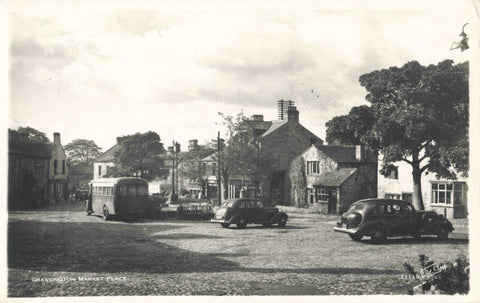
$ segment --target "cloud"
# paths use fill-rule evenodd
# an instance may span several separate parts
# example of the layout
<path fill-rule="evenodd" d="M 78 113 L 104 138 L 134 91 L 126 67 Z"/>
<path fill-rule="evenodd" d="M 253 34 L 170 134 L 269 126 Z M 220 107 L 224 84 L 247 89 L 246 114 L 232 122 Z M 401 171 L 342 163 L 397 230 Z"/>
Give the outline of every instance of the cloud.
<path fill-rule="evenodd" d="M 13 120 L 57 129 L 65 127 L 54 117 L 61 114 L 64 124 L 71 120 L 76 128 L 88 120 L 91 124 L 88 135 L 95 129 L 103 129 L 103 136 L 116 137 L 134 126 L 143 129 L 152 127 L 176 137 L 191 135 L 190 126 L 207 134 L 217 110 L 232 115 L 244 108 L 246 115 L 257 113 L 276 119 L 276 100 L 295 100 L 300 111 L 302 123 L 321 134 L 325 123 L 336 115 L 348 113 L 350 107 L 365 103 L 365 92 L 358 82 L 359 75 L 394 65 L 401 66 L 407 61 L 418 60 L 423 64 L 437 63 L 443 59 L 467 54 L 453 53 L 448 49 L 452 39 L 457 37 L 465 18 L 460 12 L 452 11 L 435 12 L 416 10 L 393 11 L 371 10 L 354 11 L 350 10 L 325 11 L 317 10 L 203 10 L 191 10 L 124 11 L 70 10 L 37 13 L 33 10 L 11 14 L 10 66 L 11 114 Z M 43 112 L 52 107 L 47 119 L 36 113 Z M 194 122 L 197 116 L 202 116 L 205 121 Z"/>

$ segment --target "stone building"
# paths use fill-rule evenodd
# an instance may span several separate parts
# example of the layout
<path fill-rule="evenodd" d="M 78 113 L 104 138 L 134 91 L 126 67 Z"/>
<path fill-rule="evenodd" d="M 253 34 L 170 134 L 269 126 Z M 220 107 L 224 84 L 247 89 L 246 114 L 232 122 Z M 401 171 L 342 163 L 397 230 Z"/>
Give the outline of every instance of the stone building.
<path fill-rule="evenodd" d="M 436 178 L 434 173 L 428 173 L 423 172 L 421 179 L 421 185 L 423 202 L 426 210 L 435 210 L 438 214 L 443 214 L 448 218 L 464 218 L 468 216 L 467 199 L 468 186 L 467 179 L 460 176 L 455 180 L 441 179 Z M 395 168 L 387 178 L 378 172 L 378 197 L 383 197 L 396 199 L 400 199 L 412 202 L 413 190 L 412 168 L 409 164 L 401 161 L 395 163 Z"/>
<path fill-rule="evenodd" d="M 92 164 L 78 164 L 69 166 L 69 189 L 88 189 L 88 183 L 92 180 L 93 176 Z"/>
<path fill-rule="evenodd" d="M 116 144 L 106 151 L 100 155 L 94 160 L 93 169 L 93 178 L 96 179 L 101 178 L 109 173 L 109 169 L 115 166 L 114 162 L 115 154 L 120 148 L 120 144 L 118 142 L 119 138 L 117 138 L 117 144 Z"/>
<path fill-rule="evenodd" d="M 8 210 L 21 209 L 37 207 L 42 205 L 48 203 L 48 178 L 49 166 L 52 153 L 50 145 L 46 143 L 39 143 L 29 142 L 27 138 L 27 134 L 19 134 L 14 131 L 9 130 L 8 147 Z"/>
<path fill-rule="evenodd" d="M 68 167 L 66 154 L 61 143 L 60 133 L 54 133 L 54 137 L 49 168 L 49 176 L 48 181 L 49 185 L 49 198 L 50 202 L 66 201 L 68 198 L 69 166 Z"/>
<path fill-rule="evenodd" d="M 292 198 L 292 203 L 296 206 L 317 205 L 321 212 L 340 214 L 346 211 L 351 204 L 360 199 L 377 197 L 377 157 L 360 146 L 341 146 L 312 144 L 299 156 L 292 161 L 289 171 L 290 179 L 290 194 Z"/>
<path fill-rule="evenodd" d="M 262 195 L 271 199 L 276 203 L 290 204 L 290 189 L 288 185 L 290 182 L 288 172 L 291 162 L 312 144 L 322 145 L 324 141 L 300 124 L 299 116 L 299 112 L 295 106 L 290 106 L 287 111 L 287 114 L 284 120 L 270 121 L 264 121 L 263 115 L 254 115 L 251 120 L 245 121 L 253 131 L 261 147 L 263 153 L 268 156 L 268 160 L 271 166 L 271 174 L 262 180 L 260 186 Z M 233 192 L 238 193 L 235 189 Z"/>

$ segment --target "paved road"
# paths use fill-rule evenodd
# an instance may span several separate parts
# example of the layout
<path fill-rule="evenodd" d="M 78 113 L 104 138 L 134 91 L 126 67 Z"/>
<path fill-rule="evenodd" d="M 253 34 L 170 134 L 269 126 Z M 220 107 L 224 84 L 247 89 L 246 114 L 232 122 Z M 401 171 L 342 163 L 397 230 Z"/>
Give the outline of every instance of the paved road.
<path fill-rule="evenodd" d="M 386 245 L 374 245 L 368 240 L 353 242 L 348 236 L 332 232 L 337 217 L 305 214 L 290 214 L 290 220 L 285 228 L 273 227 L 249 226 L 245 229 L 223 228 L 218 224 L 198 221 L 179 221 L 173 220 L 130 222 L 104 222 L 100 217 L 86 216 L 81 210 L 82 206 L 78 203 L 73 205 L 59 205 L 42 210 L 15 212 L 9 213 L 9 240 L 8 249 L 9 281 L 8 290 L 9 296 L 87 296 L 120 295 L 318 295 L 405 294 L 409 288 L 417 283 L 404 277 L 406 273 L 401 264 L 407 261 L 416 266 L 419 254 L 425 254 L 436 262 L 451 261 L 460 253 L 468 254 L 468 235 L 459 233 L 453 234 L 448 241 L 440 241 L 433 237 L 428 237 L 417 240 L 406 238 L 391 239 Z"/>

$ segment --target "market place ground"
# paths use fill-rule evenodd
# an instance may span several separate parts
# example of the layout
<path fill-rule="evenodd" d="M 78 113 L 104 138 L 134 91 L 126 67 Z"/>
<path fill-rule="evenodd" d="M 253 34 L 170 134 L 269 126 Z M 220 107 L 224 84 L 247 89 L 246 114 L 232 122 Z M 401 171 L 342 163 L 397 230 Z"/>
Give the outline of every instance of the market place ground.
<path fill-rule="evenodd" d="M 114 221 L 105 222 L 98 216 L 86 216 L 82 211 L 82 203 L 56 205 L 39 210 L 10 212 L 9 216 L 8 235 L 8 295 L 14 297 L 60 296 L 158 295 L 322 295 L 405 294 L 417 281 L 405 278 L 406 271 L 401 264 L 407 261 L 418 267 L 418 254 L 425 254 L 436 262 L 451 261 L 461 253 L 468 255 L 468 232 L 466 220 L 454 220 L 455 231 L 447 241 L 440 241 L 433 237 L 426 237 L 419 240 L 408 238 L 391 239 L 386 245 L 374 245 L 367 239 L 355 243 L 346 235 L 333 232 L 332 228 L 337 220 L 335 216 L 291 213 L 286 228 L 248 225 L 246 229 L 223 228 L 219 225 L 202 221 L 152 220 L 131 223 Z"/>

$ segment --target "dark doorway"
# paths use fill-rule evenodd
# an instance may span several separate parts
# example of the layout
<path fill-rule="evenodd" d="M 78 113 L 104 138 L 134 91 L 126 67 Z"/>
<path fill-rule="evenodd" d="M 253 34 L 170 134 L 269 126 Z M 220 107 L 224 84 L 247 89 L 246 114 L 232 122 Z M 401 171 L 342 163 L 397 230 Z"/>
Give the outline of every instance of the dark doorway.
<path fill-rule="evenodd" d="M 328 213 L 332 213 L 334 214 L 336 213 L 337 199 L 337 188 L 335 187 L 330 187 L 329 190 L 328 209 Z"/>

